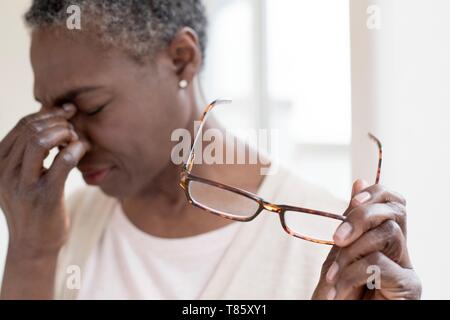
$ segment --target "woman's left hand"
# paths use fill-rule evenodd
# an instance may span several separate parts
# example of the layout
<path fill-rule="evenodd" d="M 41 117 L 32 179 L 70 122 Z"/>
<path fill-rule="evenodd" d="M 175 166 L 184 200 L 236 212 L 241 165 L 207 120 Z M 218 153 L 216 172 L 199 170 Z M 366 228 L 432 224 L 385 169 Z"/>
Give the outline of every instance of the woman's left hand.
<path fill-rule="evenodd" d="M 412 267 L 407 248 L 406 239 L 406 203 L 402 196 L 394 192 L 389 191 L 381 185 L 373 185 L 369 187 L 365 181 L 358 180 L 353 184 L 352 199 L 346 213 L 346 219 L 337 229 L 334 236 L 335 243 L 322 267 L 321 277 L 312 298 L 317 299 L 420 299 L 421 293 L 421 282 Z"/>

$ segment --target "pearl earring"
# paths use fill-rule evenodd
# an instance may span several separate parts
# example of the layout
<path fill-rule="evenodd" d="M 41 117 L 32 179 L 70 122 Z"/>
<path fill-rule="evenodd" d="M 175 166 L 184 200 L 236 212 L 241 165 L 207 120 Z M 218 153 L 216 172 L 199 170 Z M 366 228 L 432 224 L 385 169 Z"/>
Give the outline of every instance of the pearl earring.
<path fill-rule="evenodd" d="M 179 83 L 179 88 L 182 89 L 186 89 L 188 85 L 188 81 L 186 80 L 181 80 Z"/>

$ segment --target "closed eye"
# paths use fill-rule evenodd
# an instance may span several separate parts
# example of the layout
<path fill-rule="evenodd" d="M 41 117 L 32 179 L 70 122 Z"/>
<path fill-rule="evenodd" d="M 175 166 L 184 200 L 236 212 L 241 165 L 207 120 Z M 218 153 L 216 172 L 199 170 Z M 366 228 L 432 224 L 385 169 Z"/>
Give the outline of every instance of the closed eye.
<path fill-rule="evenodd" d="M 100 107 L 99 107 L 90 112 L 86 112 L 86 115 L 91 116 L 93 116 L 101 112 L 105 107 L 105 105 Z"/>

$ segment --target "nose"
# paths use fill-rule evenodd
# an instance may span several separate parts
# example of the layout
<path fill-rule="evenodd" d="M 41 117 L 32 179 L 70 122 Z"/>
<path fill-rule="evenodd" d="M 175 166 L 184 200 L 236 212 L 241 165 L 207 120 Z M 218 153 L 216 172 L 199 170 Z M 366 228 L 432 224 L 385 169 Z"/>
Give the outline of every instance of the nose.
<path fill-rule="evenodd" d="M 75 131 L 81 140 L 87 141 L 87 142 L 91 143 L 87 130 L 85 123 L 85 121 L 83 121 L 83 116 L 78 113 L 73 116 L 73 117 L 69 119 L 69 121 L 73 126 Z"/>

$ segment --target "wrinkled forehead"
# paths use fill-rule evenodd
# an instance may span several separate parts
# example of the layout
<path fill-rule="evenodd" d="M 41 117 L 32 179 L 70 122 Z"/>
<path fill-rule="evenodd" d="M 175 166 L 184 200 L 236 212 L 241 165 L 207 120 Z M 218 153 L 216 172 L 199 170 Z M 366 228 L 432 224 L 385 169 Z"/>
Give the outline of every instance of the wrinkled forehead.
<path fill-rule="evenodd" d="M 52 28 L 44 28 L 35 30 L 32 34 L 32 38 L 30 54 L 31 62 L 34 74 L 34 86 L 35 96 L 43 100 L 48 100 L 57 92 L 66 90 L 73 86 L 80 85 L 89 79 L 97 82 L 107 68 L 106 64 L 108 60 L 104 50 L 91 38 L 82 33 L 75 35 L 71 32 L 65 32 L 64 30 Z"/>
<path fill-rule="evenodd" d="M 49 101 L 55 96 L 74 87 L 78 87 L 102 85 L 106 85 L 121 74 L 125 64 L 132 63 L 120 50 L 103 46 L 95 37 L 91 36 L 86 32 L 74 31 L 66 31 L 59 29 L 44 28 L 33 31 L 32 35 L 32 40 L 30 54 L 31 62 L 34 74 L 34 90 L 35 96 L 41 100 Z"/>

